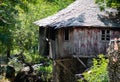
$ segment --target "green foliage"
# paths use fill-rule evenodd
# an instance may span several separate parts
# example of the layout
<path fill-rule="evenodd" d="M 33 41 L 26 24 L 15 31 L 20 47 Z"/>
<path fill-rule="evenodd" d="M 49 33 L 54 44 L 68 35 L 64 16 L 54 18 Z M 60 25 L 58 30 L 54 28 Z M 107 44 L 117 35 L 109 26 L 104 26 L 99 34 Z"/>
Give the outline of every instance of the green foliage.
<path fill-rule="evenodd" d="M 104 9 L 106 7 L 116 8 L 119 9 L 120 7 L 120 0 L 95 0 L 95 2 L 99 5 L 101 9 Z"/>
<path fill-rule="evenodd" d="M 108 61 L 109 60 L 105 59 L 103 55 L 99 55 L 99 58 L 97 59 L 93 59 L 93 65 L 90 69 L 90 70 L 83 73 L 85 79 L 89 82 L 108 82 L 108 73 L 107 69 Z M 82 82 L 82 80 L 79 81 Z"/>
<path fill-rule="evenodd" d="M 18 21 L 14 18 L 17 14 L 15 13 L 17 12 L 14 7 L 14 4 L 12 7 L 11 2 L 10 0 L 9 2 L 6 0 L 2 1 L 0 3 L 0 49 L 1 47 L 0 52 L 3 53 L 4 52 L 11 47 L 12 43 L 12 31 L 14 28 L 15 22 L 16 22 Z M 2 48 L 4 48 L 3 52 L 2 49 Z"/>
<path fill-rule="evenodd" d="M 37 26 L 34 25 L 33 22 L 42 18 L 46 17 L 55 13 L 61 9 L 62 9 L 72 2 L 74 0 L 1 0 L 0 3 L 0 53 L 5 54 L 7 50 L 11 50 L 14 51 L 14 50 L 19 52 L 21 50 L 25 50 L 31 53 L 32 50 L 34 52 L 32 53 L 36 53 L 38 45 L 38 42 L 39 34 Z M 11 54 L 15 54 L 17 53 L 13 53 Z"/>
<path fill-rule="evenodd" d="M 49 82 L 47 81 L 52 78 L 52 71 L 53 71 L 52 67 L 53 69 L 52 65 L 52 61 L 50 59 L 48 63 L 50 64 L 48 65 L 42 66 L 37 69 L 38 73 L 39 71 L 38 75 L 39 73 L 42 74 L 42 78 L 45 82 Z"/>
<path fill-rule="evenodd" d="M 25 61 L 29 63 L 41 63 L 39 62 L 46 59 L 44 58 L 38 54 L 35 54 L 27 52 L 25 54 L 24 52 L 25 59 L 26 57 Z"/>
<path fill-rule="evenodd" d="M 39 55 L 38 54 L 38 41 L 39 37 L 38 26 L 35 26 L 33 23 L 33 22 L 45 17 L 46 17 L 55 13 L 60 10 L 64 8 L 69 4 L 73 2 L 73 0 L 0 0 L 0 54 L 2 53 L 6 54 L 7 49 L 11 50 L 12 54 L 14 54 L 18 53 L 22 51 L 24 51 L 25 61 L 29 63 L 40 63 L 41 61 L 45 62 L 46 61 L 50 64 L 47 66 L 43 66 L 39 68 L 38 67 L 38 71 L 42 73 L 44 75 L 42 76 L 45 80 L 47 77 L 47 79 L 51 78 L 52 68 L 52 61 L 49 60 L 49 61 L 45 58 L 44 58 Z M 20 63 L 16 63 L 17 61 L 18 60 L 14 59 L 9 62 L 9 65 L 13 65 L 17 71 L 22 68 L 22 65 Z"/>

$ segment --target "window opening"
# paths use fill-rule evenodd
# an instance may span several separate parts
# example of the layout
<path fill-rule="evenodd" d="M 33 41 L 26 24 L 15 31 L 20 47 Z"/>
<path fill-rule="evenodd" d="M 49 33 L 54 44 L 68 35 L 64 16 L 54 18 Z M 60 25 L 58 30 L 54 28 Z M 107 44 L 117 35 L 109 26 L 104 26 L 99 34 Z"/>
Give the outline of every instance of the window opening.
<path fill-rule="evenodd" d="M 69 40 L 69 30 L 67 29 L 64 30 L 65 34 L 64 32 L 65 36 L 65 40 Z"/>
<path fill-rule="evenodd" d="M 110 31 L 108 30 L 102 30 L 101 40 L 104 40 L 109 41 L 110 39 Z"/>

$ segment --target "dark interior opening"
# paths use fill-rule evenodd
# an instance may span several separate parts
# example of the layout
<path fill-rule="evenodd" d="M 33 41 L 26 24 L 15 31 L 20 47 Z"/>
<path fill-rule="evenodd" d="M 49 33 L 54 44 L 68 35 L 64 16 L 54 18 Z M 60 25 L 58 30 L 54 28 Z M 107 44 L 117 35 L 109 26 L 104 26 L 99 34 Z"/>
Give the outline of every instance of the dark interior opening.
<path fill-rule="evenodd" d="M 55 40 L 55 34 L 56 34 L 54 29 L 50 29 L 50 39 Z"/>
<path fill-rule="evenodd" d="M 44 54 L 42 55 L 46 56 L 49 56 L 49 43 L 46 39 L 45 43 Z"/>
<path fill-rule="evenodd" d="M 39 42 L 40 46 L 39 53 L 44 56 L 45 56 L 45 57 L 49 55 L 49 40 L 47 40 L 48 36 L 49 36 L 48 31 L 48 29 L 46 28 L 40 27 L 39 30 L 39 36 L 40 40 L 39 38 L 40 42 L 40 44 Z"/>
<path fill-rule="evenodd" d="M 69 40 L 69 29 L 66 29 L 64 30 L 65 40 Z"/>
<path fill-rule="evenodd" d="M 46 36 L 48 39 L 55 40 L 55 33 L 56 35 L 55 30 L 54 28 L 48 28 L 46 32 Z"/>

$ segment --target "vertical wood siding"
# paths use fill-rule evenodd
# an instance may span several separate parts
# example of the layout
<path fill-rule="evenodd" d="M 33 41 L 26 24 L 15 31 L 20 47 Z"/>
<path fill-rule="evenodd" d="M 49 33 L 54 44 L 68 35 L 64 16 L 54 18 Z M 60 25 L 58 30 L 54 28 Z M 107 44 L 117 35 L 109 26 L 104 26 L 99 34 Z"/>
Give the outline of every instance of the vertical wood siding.
<path fill-rule="evenodd" d="M 106 54 L 106 51 L 108 47 L 109 41 L 102 41 L 101 38 L 101 30 L 103 29 L 97 28 L 85 28 L 85 27 L 83 28 L 79 27 L 81 28 L 77 28 L 73 27 L 75 28 L 69 29 L 69 40 L 64 40 L 64 29 L 59 29 L 58 32 L 56 43 L 56 48 L 57 48 L 56 52 L 56 56 L 59 57 L 68 57 L 74 55 L 79 55 L 81 57 L 95 57 L 100 54 Z M 118 30 L 119 31 L 114 30 L 110 30 L 111 38 L 112 39 L 116 37 L 120 37 L 120 31 Z"/>
<path fill-rule="evenodd" d="M 56 57 L 55 58 L 56 54 L 55 56 L 56 49 L 55 42 L 54 40 L 50 40 L 49 43 L 49 52 L 50 58 L 51 58 L 55 59 Z"/>

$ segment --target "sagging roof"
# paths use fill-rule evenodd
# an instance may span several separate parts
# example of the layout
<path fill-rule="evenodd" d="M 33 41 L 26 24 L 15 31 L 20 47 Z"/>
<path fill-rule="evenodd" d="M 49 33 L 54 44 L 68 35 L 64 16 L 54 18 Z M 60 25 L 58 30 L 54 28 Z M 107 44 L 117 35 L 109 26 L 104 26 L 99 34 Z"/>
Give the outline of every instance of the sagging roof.
<path fill-rule="evenodd" d="M 95 26 L 104 27 L 120 27 L 120 20 L 119 16 L 118 18 L 111 18 L 107 17 L 105 13 L 101 12 L 97 4 L 94 3 L 94 0 L 77 0 L 74 2 L 66 8 L 53 15 L 46 18 L 44 18 L 35 22 L 34 23 L 39 26 L 46 27 L 48 26 L 51 27 L 59 28 L 64 27 L 79 26 L 88 26 L 97 27 Z"/>

